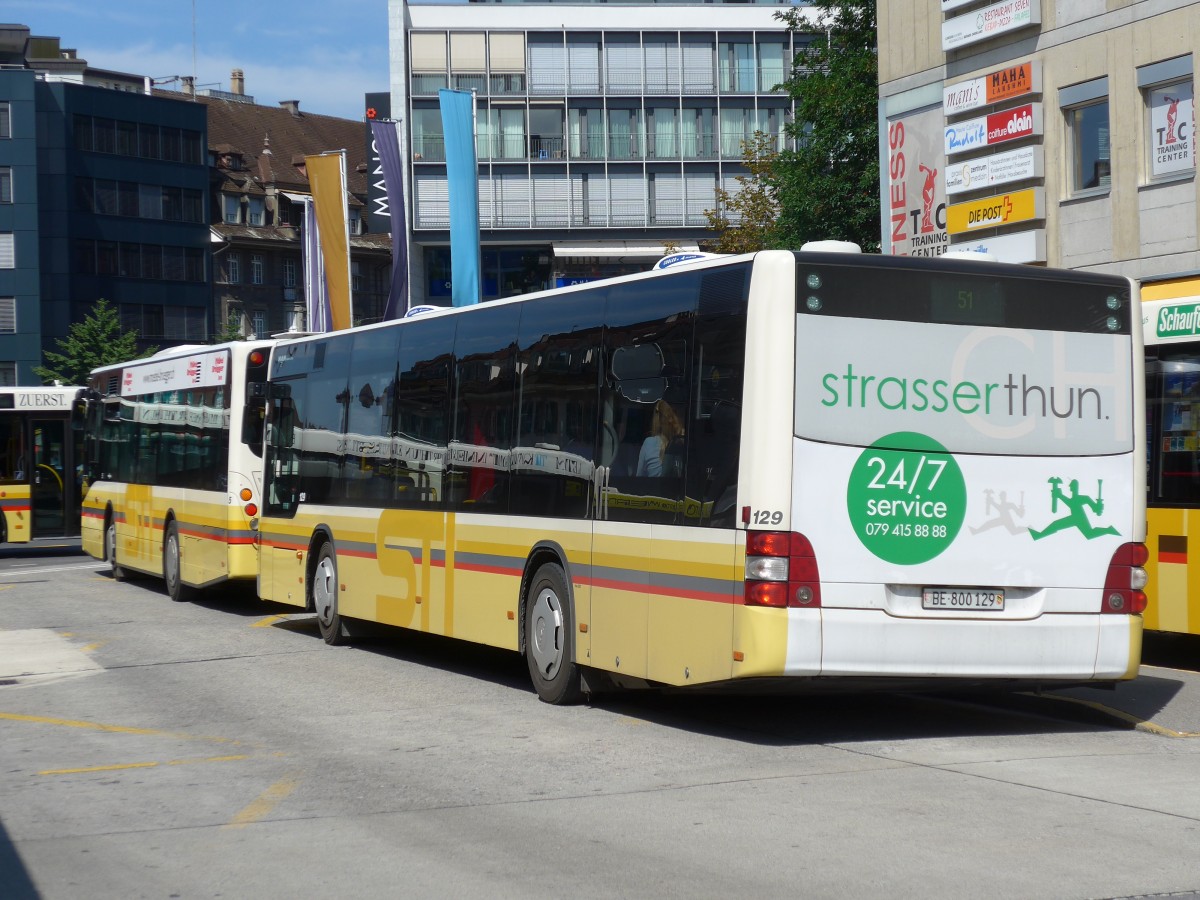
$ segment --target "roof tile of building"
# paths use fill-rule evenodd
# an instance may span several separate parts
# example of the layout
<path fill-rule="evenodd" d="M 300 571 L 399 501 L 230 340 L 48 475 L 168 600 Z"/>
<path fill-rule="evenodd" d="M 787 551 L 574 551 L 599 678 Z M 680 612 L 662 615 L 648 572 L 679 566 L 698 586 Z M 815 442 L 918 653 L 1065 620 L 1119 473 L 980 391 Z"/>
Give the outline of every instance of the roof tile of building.
<path fill-rule="evenodd" d="M 300 111 L 294 113 L 284 106 L 274 107 L 201 96 L 194 98 L 208 108 L 208 142 L 211 149 L 231 149 L 242 154 L 246 172 L 272 177 L 280 188 L 309 193 L 309 182 L 302 168 L 293 164 L 293 159 L 329 151 L 346 150 L 348 188 L 351 193 L 363 195 L 367 191 L 366 161 L 367 151 L 363 122 Z M 265 148 L 270 150 L 270 156 L 263 160 Z"/>

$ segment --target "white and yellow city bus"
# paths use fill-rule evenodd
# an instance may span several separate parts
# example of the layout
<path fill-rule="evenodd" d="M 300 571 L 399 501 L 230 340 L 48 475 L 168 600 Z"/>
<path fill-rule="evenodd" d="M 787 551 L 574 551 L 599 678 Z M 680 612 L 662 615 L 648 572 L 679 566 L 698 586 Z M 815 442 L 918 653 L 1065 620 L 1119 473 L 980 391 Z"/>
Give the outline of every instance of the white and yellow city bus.
<path fill-rule="evenodd" d="M 1189 551 L 1192 544 L 1200 546 L 1200 302 L 1193 283 L 1178 285 L 1168 283 L 1142 286 L 1146 352 L 1147 418 L 1149 473 L 1148 516 L 1148 605 L 1145 615 L 1147 629 L 1200 636 L 1200 560 Z"/>
<path fill-rule="evenodd" d="M 84 400 L 82 387 L 0 387 L 0 543 L 25 543 L 36 538 L 79 535 Z"/>
<path fill-rule="evenodd" d="M 541 699 L 564 703 L 600 686 L 939 685 L 1025 686 L 1129 679 L 1140 661 L 1145 509 L 1143 362 L 1136 288 L 1128 279 L 969 260 L 869 256 L 822 247 L 719 259 L 274 345 L 268 390 L 259 595 L 314 611 L 326 642 L 339 643 L 364 619 L 524 652 Z"/>
<path fill-rule="evenodd" d="M 89 489 L 82 508 L 82 546 L 87 553 L 111 563 L 114 577 L 122 577 L 127 569 L 164 578 L 171 599 L 185 600 L 192 591 L 235 579 L 254 580 L 258 573 L 257 544 L 250 523 L 258 511 L 262 477 L 262 418 L 270 341 L 170 348 L 150 358 L 95 369 L 90 380 L 88 451 Z"/>

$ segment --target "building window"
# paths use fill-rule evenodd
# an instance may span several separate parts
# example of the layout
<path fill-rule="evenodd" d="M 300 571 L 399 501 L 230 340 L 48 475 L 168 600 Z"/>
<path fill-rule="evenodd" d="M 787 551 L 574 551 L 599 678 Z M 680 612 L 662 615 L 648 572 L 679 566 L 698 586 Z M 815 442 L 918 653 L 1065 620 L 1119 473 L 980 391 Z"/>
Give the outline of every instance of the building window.
<path fill-rule="evenodd" d="M 362 234 L 362 224 L 361 211 L 357 208 L 352 208 L 348 210 L 348 230 L 350 235 L 358 235 Z"/>
<path fill-rule="evenodd" d="M 265 205 L 265 199 L 261 197 L 250 197 L 248 200 L 248 225 L 261 227 L 264 223 Z"/>
<path fill-rule="evenodd" d="M 1146 114 L 1148 145 L 1148 178 L 1153 179 L 1178 176 L 1195 172 L 1196 152 L 1194 126 L 1194 89 L 1191 54 L 1140 67 L 1137 71 L 1138 88 L 1143 92 Z"/>
<path fill-rule="evenodd" d="M 15 268 L 15 251 L 14 236 L 12 232 L 0 232 L 0 269 L 11 269 Z"/>
<path fill-rule="evenodd" d="M 255 309 L 252 313 L 251 320 L 255 338 L 261 338 L 267 335 L 268 331 L 266 310 L 261 309 Z"/>
<path fill-rule="evenodd" d="M 1086 193 L 1108 189 L 1111 177 L 1109 106 L 1107 77 L 1059 90 L 1059 103 L 1065 116 L 1068 138 L 1069 185 L 1071 194 Z"/>
<path fill-rule="evenodd" d="M 7 334 L 13 334 L 17 332 L 16 309 L 16 299 L 13 297 L 0 297 L 0 333 Z"/>
<path fill-rule="evenodd" d="M 250 258 L 251 274 L 251 283 L 255 285 L 260 285 L 264 283 L 264 257 L 260 254 L 252 254 Z"/>
<path fill-rule="evenodd" d="M 224 224 L 239 224 L 241 221 L 241 206 L 240 197 L 235 195 L 224 194 L 221 196 L 222 208 L 222 216 Z"/>
<path fill-rule="evenodd" d="M 11 110 L 9 102 L 0 102 L 0 139 L 6 139 L 11 138 Z"/>
<path fill-rule="evenodd" d="M 241 281 L 240 267 L 241 261 L 239 253 L 230 253 L 227 260 L 227 283 L 232 284 L 239 284 Z"/>
<path fill-rule="evenodd" d="M 12 203 L 12 171 L 10 167 L 0 167 L 0 204 L 8 204 Z"/>
<path fill-rule="evenodd" d="M 352 282 L 351 286 L 354 293 L 358 293 L 363 290 L 364 282 L 361 262 L 357 261 L 352 261 L 351 266 L 351 278 Z"/>
<path fill-rule="evenodd" d="M 282 263 L 283 267 L 283 283 L 285 288 L 292 288 L 296 287 L 297 279 L 297 264 L 295 259 L 289 258 L 285 258 Z"/>
<path fill-rule="evenodd" d="M 16 386 L 16 363 L 12 361 L 0 362 L 0 386 L 5 387 L 12 387 Z"/>

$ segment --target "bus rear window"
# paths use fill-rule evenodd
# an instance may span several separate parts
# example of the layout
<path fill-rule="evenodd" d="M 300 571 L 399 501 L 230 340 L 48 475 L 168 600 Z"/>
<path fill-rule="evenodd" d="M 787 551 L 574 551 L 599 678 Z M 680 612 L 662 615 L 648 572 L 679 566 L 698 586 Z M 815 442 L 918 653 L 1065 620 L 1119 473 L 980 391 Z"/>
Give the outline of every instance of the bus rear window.
<path fill-rule="evenodd" d="M 797 310 L 798 314 L 1104 334 L 1131 334 L 1130 290 L 1127 281 L 1115 277 L 1072 272 L 1069 279 L 1056 271 L 986 262 L 875 257 L 797 253 Z"/>

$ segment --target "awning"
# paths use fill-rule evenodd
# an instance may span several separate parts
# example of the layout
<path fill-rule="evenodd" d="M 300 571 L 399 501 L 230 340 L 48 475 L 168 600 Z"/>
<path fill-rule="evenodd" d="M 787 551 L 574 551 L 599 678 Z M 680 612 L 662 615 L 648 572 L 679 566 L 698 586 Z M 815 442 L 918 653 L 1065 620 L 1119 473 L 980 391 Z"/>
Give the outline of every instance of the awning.
<path fill-rule="evenodd" d="M 293 203 L 302 204 L 307 200 L 311 199 L 310 195 L 301 194 L 285 191 L 280 191 L 278 192 Z"/>
<path fill-rule="evenodd" d="M 554 257 L 612 258 L 629 258 L 656 259 L 668 254 L 667 243 L 660 242 L 608 241 L 553 242 Z M 699 248 L 695 242 L 683 242 L 671 241 L 672 252 L 696 252 Z"/>

